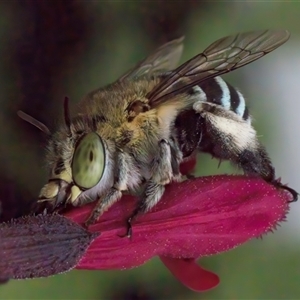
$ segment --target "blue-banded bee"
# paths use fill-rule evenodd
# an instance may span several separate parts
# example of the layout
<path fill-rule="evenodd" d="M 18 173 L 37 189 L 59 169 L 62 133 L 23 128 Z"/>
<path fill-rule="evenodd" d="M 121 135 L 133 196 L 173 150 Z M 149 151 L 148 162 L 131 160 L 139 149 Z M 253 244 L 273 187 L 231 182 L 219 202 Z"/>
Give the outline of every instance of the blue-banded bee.
<path fill-rule="evenodd" d="M 197 151 L 208 152 L 214 157 L 231 161 L 247 174 L 258 176 L 280 188 L 288 190 L 296 201 L 298 195 L 294 190 L 282 185 L 275 177 L 275 172 L 268 154 L 257 138 L 257 134 L 251 123 L 251 118 L 241 93 L 223 80 L 219 75 L 232 71 L 260 58 L 289 40 L 289 32 L 282 30 L 270 30 L 238 34 L 217 40 L 202 52 L 175 69 L 183 49 L 183 38 L 172 41 L 162 46 L 115 82 L 107 86 L 88 93 L 78 106 L 78 113 L 71 118 L 68 111 L 68 101 L 65 101 L 65 123 L 53 134 L 45 125 L 20 111 L 20 116 L 50 135 L 47 154 L 50 175 L 48 183 L 41 189 L 38 202 L 51 209 L 55 209 L 61 205 L 69 204 L 80 206 L 93 201 L 98 201 L 94 209 L 85 223 L 86 227 L 92 224 L 126 192 L 139 196 L 138 206 L 131 217 L 149 211 L 161 198 L 168 183 L 181 180 L 179 168 L 180 163 L 192 156 Z"/>

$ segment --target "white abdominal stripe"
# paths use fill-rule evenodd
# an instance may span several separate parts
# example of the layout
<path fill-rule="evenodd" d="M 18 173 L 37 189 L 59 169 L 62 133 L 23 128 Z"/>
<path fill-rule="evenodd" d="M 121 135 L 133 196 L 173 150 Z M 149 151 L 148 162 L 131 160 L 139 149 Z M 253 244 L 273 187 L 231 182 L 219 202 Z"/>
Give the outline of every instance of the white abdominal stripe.
<path fill-rule="evenodd" d="M 245 100 L 241 92 L 237 90 L 235 91 L 237 92 L 240 102 L 235 111 L 238 115 L 242 117 L 244 113 L 246 108 L 245 101 Z"/>
<path fill-rule="evenodd" d="M 222 105 L 225 109 L 229 110 L 231 106 L 231 97 L 229 88 L 227 83 L 220 77 L 215 77 L 214 79 L 221 89 L 222 93 L 221 95 L 220 93 L 220 105 Z"/>
<path fill-rule="evenodd" d="M 256 147 L 256 131 L 245 121 L 239 121 L 235 120 L 222 116 L 218 116 L 214 114 L 208 113 L 206 115 L 206 119 L 210 122 L 212 126 L 214 126 L 216 131 L 218 131 L 220 136 L 227 137 L 230 141 L 232 143 L 231 148 L 234 148 L 235 152 L 239 153 L 247 149 L 250 150 L 254 150 Z"/>
<path fill-rule="evenodd" d="M 193 107 L 196 112 L 200 113 L 203 118 L 205 119 L 207 128 L 210 128 L 211 134 L 211 139 L 219 139 L 219 143 L 221 143 L 232 151 L 236 153 L 240 153 L 246 149 L 250 150 L 254 150 L 257 148 L 258 144 L 256 136 L 256 132 L 249 122 L 248 122 L 232 111 L 231 110 L 227 110 L 221 106 L 217 105 L 207 102 L 196 102 Z"/>

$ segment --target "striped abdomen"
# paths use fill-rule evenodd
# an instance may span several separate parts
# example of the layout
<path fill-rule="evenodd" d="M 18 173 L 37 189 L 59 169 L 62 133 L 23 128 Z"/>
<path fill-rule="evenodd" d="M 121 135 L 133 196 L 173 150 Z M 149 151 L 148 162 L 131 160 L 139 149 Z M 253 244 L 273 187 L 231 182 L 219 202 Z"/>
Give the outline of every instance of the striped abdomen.
<path fill-rule="evenodd" d="M 216 77 L 205 81 L 198 86 L 196 86 L 192 89 L 197 93 L 204 93 L 206 97 L 206 101 L 219 105 L 220 105 L 226 109 L 234 112 L 245 120 L 250 122 L 250 118 L 248 108 L 246 107 L 245 100 L 242 94 L 237 90 L 225 81 L 220 77 Z"/>
<path fill-rule="evenodd" d="M 247 122 L 251 123 L 251 118 L 247 107 L 243 95 L 220 77 L 216 77 L 205 81 L 199 85 L 192 88 L 188 93 L 195 95 L 199 94 L 199 99 L 222 106 L 224 109 L 232 111 L 238 115 Z M 202 144 L 209 141 L 203 140 L 204 136 L 202 136 L 204 123 L 200 115 L 193 110 L 188 110 L 179 114 L 175 121 L 176 135 L 177 140 L 184 157 L 190 156 L 194 150 L 199 149 L 199 144 L 202 138 Z M 207 147 L 203 145 L 205 149 Z M 210 152 L 209 150 L 204 152 Z"/>

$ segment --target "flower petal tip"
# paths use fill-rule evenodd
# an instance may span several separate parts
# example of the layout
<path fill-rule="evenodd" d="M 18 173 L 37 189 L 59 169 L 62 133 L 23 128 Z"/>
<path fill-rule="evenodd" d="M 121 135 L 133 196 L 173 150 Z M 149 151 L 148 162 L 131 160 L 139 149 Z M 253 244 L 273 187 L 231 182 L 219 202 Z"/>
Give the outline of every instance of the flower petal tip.
<path fill-rule="evenodd" d="M 173 275 L 183 284 L 190 289 L 196 292 L 204 292 L 216 287 L 220 283 L 219 277 L 215 274 L 209 271 L 204 269 L 196 263 L 195 259 L 179 259 L 161 256 L 160 255 L 160 259 Z"/>

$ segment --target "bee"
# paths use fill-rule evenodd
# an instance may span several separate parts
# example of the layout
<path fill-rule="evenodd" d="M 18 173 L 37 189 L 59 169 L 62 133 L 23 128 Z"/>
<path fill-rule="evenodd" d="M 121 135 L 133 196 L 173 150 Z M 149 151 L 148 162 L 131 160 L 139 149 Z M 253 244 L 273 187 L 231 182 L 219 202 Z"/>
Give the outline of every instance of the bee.
<path fill-rule="evenodd" d="M 288 190 L 296 201 L 298 195 L 296 191 L 280 183 L 275 177 L 275 170 L 265 149 L 258 140 L 256 131 L 251 124 L 251 117 L 245 103 L 243 95 L 219 76 L 232 71 L 256 60 L 277 48 L 288 40 L 290 34 L 284 30 L 266 30 L 239 34 L 222 38 L 212 44 L 201 53 L 176 68 L 183 49 L 183 38 L 176 39 L 160 47 L 151 55 L 142 61 L 112 84 L 88 93 L 79 104 L 74 118 L 69 116 L 68 99 L 66 98 L 64 106 L 65 123 L 56 131 L 52 133 L 46 126 L 23 112 L 19 112 L 20 117 L 36 126 L 50 136 L 46 157 L 50 174 L 48 183 L 42 188 L 37 203 L 47 204 L 49 210 L 53 210 L 62 205 L 81 206 L 94 201 L 98 201 L 84 225 L 90 226 L 108 209 L 121 198 L 124 192 L 139 196 L 138 204 L 128 221 L 130 234 L 131 222 L 138 214 L 147 212 L 159 202 L 164 193 L 165 187 L 169 182 L 182 180 L 179 167 L 182 162 L 190 158 L 197 151 L 210 153 L 215 158 L 228 160 L 243 170 L 245 174 L 258 176 L 277 187 Z"/>

